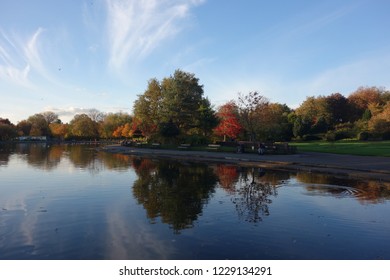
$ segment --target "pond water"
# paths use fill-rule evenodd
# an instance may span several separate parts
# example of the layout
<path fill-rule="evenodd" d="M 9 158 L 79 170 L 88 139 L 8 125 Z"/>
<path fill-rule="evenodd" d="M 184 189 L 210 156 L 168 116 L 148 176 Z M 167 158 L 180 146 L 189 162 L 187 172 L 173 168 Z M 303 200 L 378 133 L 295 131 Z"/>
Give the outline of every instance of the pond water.
<path fill-rule="evenodd" d="M 347 180 L 318 174 L 285 172 L 221 164 L 206 164 L 153 159 L 105 153 L 92 146 L 70 145 L 50 145 L 38 144 L 0 145 L 0 259 L 348 259 L 390 259 L 390 184 L 384 182 Z"/>

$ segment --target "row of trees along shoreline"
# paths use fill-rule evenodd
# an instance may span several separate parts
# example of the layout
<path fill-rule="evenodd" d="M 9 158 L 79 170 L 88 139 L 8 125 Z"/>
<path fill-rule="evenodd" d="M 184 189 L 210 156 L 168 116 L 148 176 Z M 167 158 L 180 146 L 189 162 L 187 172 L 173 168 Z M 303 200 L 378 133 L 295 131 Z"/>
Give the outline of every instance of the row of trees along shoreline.
<path fill-rule="evenodd" d="M 176 70 L 174 74 L 161 80 L 153 79 L 149 80 L 145 92 L 139 95 L 133 105 L 133 113 L 105 113 L 93 108 L 84 114 L 76 114 L 69 123 L 63 123 L 54 112 L 49 111 L 35 114 L 15 124 L 8 120 L 0 117 L 0 141 L 12 140 L 22 136 L 45 136 L 51 139 L 66 140 L 126 139 L 135 138 L 144 141 L 169 144 L 184 143 L 199 145 L 221 141 L 263 141 L 324 140 L 333 141 L 343 139 L 374 140 L 390 140 L 390 91 L 379 87 L 361 87 L 347 97 L 335 92 L 326 96 L 309 96 L 297 109 L 291 109 L 287 105 L 273 102 L 255 91 L 244 94 L 239 93 L 236 100 L 231 100 L 216 108 L 204 94 L 203 87 L 195 75 L 181 70 Z"/>

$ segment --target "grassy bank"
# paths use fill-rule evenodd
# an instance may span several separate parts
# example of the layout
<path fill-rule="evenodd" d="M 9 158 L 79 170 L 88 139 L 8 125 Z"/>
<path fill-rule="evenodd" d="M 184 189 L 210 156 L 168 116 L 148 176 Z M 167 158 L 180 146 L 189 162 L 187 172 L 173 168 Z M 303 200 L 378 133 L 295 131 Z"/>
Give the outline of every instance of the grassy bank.
<path fill-rule="evenodd" d="M 368 141 L 364 142 L 358 141 L 338 141 L 334 142 L 318 141 L 314 141 L 310 142 L 296 142 L 288 143 L 292 146 L 297 146 L 298 152 L 302 151 L 331 153 L 340 154 L 360 155 L 373 156 L 383 156 L 390 157 L 390 141 L 371 141 L 373 142 Z"/>

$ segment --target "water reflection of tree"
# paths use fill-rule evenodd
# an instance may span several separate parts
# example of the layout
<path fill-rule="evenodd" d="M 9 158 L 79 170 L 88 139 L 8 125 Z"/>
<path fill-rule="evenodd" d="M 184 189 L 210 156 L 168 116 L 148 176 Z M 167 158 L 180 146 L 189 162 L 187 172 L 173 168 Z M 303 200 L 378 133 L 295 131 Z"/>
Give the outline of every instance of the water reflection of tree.
<path fill-rule="evenodd" d="M 48 145 L 45 143 L 30 143 L 28 144 L 20 144 L 16 146 L 15 150 L 17 154 L 22 155 L 29 165 L 33 166 L 40 169 L 47 170 L 51 170 L 57 167 L 61 160 L 63 150 L 61 147 Z"/>
<path fill-rule="evenodd" d="M 215 169 L 214 168 L 216 175 L 217 173 L 219 183 L 221 187 L 227 191 L 229 193 L 234 193 L 235 191 L 235 186 L 237 181 L 239 177 L 239 174 L 238 167 L 229 165 L 219 164 L 221 165 L 217 165 Z"/>
<path fill-rule="evenodd" d="M 261 181 L 260 178 L 265 174 L 263 170 L 256 168 L 248 168 L 250 169 L 243 170 L 236 186 L 236 190 L 232 200 L 235 205 L 237 211 L 240 218 L 246 221 L 255 223 L 262 221 L 262 217 L 270 215 L 269 206 L 272 203 L 271 196 L 277 196 L 277 187 L 269 182 L 267 181 Z"/>
<path fill-rule="evenodd" d="M 77 168 L 89 170 L 91 173 L 95 174 L 106 168 L 108 169 L 123 170 L 129 169 L 131 165 L 130 157 L 126 155 L 105 153 L 106 152 L 98 152 L 98 146 L 94 145 L 64 144 L 30 143 L 22 143 L 11 146 L 5 146 L 0 149 L 0 165 L 7 164 L 11 153 L 14 153 L 18 155 L 20 159 L 25 160 L 30 166 L 49 171 L 57 167 L 61 160 L 65 158 L 69 159 L 69 162 Z"/>
<path fill-rule="evenodd" d="M 192 227 L 194 222 L 202 212 L 203 206 L 208 200 L 214 189 L 216 182 L 216 177 L 211 168 L 204 165 L 185 165 L 172 161 L 162 161 L 154 162 L 149 159 L 134 158 L 133 166 L 138 176 L 133 186 L 133 195 L 137 200 L 146 209 L 148 218 L 153 222 L 156 222 L 157 217 L 160 217 L 162 222 L 170 225 L 175 233 L 179 233 L 183 229 Z"/>
<path fill-rule="evenodd" d="M 331 195 L 337 197 L 354 197 L 362 203 L 381 203 L 390 199 L 390 183 L 381 181 L 370 181 L 341 178 L 324 174 L 319 174 L 303 172 L 296 175 L 297 180 L 303 183 L 307 184 L 306 188 L 311 195 Z"/>
<path fill-rule="evenodd" d="M 11 152 L 9 145 L 4 145 L 0 144 L 0 166 L 8 164 Z"/>

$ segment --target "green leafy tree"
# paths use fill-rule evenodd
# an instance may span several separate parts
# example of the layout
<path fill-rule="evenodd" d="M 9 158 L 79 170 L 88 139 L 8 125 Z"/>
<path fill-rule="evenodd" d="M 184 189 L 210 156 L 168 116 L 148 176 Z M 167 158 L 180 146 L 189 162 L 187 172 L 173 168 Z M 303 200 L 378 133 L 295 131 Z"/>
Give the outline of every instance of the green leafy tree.
<path fill-rule="evenodd" d="M 284 104 L 274 103 L 267 103 L 259 110 L 258 115 L 258 121 L 261 125 L 256 125 L 256 133 L 259 139 L 263 140 L 280 141 L 286 141 L 291 139 L 292 135 L 292 125 L 289 123 L 288 116 L 291 110 L 288 106 Z"/>
<path fill-rule="evenodd" d="M 135 122 L 136 129 L 142 130 L 144 135 L 149 138 L 158 132 L 158 126 L 162 121 L 162 108 L 163 98 L 162 91 L 160 83 L 157 79 L 152 79 L 148 82 L 148 86 L 144 94 L 138 96 L 138 98 L 135 102 L 133 108 L 134 113 L 136 121 Z"/>
<path fill-rule="evenodd" d="M 166 123 L 160 123 L 159 126 L 159 131 L 160 135 L 170 142 L 174 142 L 173 139 L 180 134 L 180 130 L 176 124 L 171 120 Z"/>
<path fill-rule="evenodd" d="M 90 139 L 95 139 L 99 137 L 98 128 L 98 127 L 97 123 L 92 120 L 88 115 L 84 114 L 78 114 L 74 116 L 69 125 L 70 134 L 72 137 Z"/>
<path fill-rule="evenodd" d="M 162 161 L 157 163 L 147 159 L 134 159 L 133 166 L 138 176 L 132 188 L 133 194 L 138 203 L 144 207 L 147 216 L 152 222 L 158 219 L 163 223 L 168 224 L 175 234 L 179 234 L 184 229 L 192 227 L 195 221 L 202 215 L 204 202 L 207 201 L 213 192 L 217 182 L 217 178 L 212 169 L 204 165 L 197 165 L 190 168 L 171 161 Z"/>
<path fill-rule="evenodd" d="M 198 134 L 207 137 L 211 135 L 213 130 L 218 124 L 218 119 L 215 111 L 211 105 L 210 101 L 206 98 L 202 98 L 202 100 L 199 109 L 198 108 L 199 117 L 195 124 L 197 128 L 195 131 L 197 135 Z"/>
<path fill-rule="evenodd" d="M 305 122 L 310 122 L 310 126 L 314 125 L 320 117 L 323 117 L 328 125 L 332 123 L 332 114 L 329 108 L 329 104 L 326 97 L 322 96 L 316 97 L 312 96 L 306 99 L 296 110 L 296 114 L 302 118 Z"/>
<path fill-rule="evenodd" d="M 203 97 L 203 85 L 199 85 L 199 79 L 193 74 L 180 70 L 176 70 L 172 76 L 165 78 L 160 82 L 156 79 L 150 80 L 146 91 L 138 97 L 134 104 L 134 116 L 137 129 L 140 129 L 147 138 L 158 136 L 160 124 L 171 122 L 177 126 L 183 136 L 196 134 L 205 136 L 210 135 L 217 122 L 214 111 L 208 99 Z"/>
<path fill-rule="evenodd" d="M 295 120 L 293 126 L 293 133 L 294 137 L 301 137 L 309 133 L 310 132 L 311 126 L 312 121 L 303 117 L 299 115 L 295 118 Z"/>
<path fill-rule="evenodd" d="M 171 119 L 178 127 L 185 134 L 193 128 L 197 127 L 197 123 L 200 119 L 200 113 L 199 108 L 201 107 L 203 100 L 203 85 L 199 85 L 199 80 L 194 74 L 185 72 L 180 70 L 176 70 L 173 76 L 163 79 L 162 84 L 161 82 L 163 95 L 162 106 L 162 121 L 168 121 Z"/>

